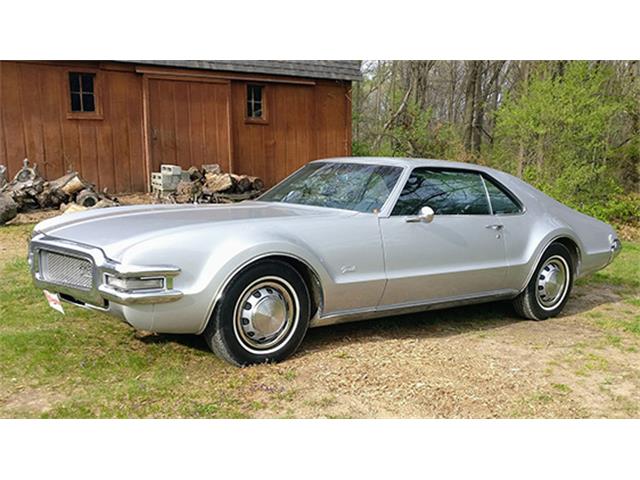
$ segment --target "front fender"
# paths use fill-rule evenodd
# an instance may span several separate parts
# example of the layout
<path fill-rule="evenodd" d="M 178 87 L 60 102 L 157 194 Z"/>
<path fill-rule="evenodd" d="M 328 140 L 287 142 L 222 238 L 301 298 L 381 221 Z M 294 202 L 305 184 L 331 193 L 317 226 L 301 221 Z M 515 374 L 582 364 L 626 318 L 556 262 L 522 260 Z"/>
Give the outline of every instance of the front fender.
<path fill-rule="evenodd" d="M 253 245 L 243 249 L 228 253 L 227 260 L 223 265 L 217 265 L 216 273 L 210 281 L 206 290 L 211 293 L 210 302 L 207 308 L 205 317 L 198 330 L 200 334 L 205 328 L 208 320 L 212 314 L 217 303 L 220 299 L 228 285 L 239 272 L 256 261 L 269 257 L 280 256 L 287 257 L 301 261 L 309 267 L 319 280 L 321 288 L 332 281 L 328 272 L 320 259 L 309 249 L 291 240 L 274 238 L 267 242 L 262 242 L 258 245 Z"/>
<path fill-rule="evenodd" d="M 174 279 L 174 288 L 183 292 L 184 296 L 178 301 L 171 303 L 154 305 L 151 330 L 156 332 L 171 333 L 200 333 L 204 330 L 216 304 L 230 280 L 242 269 L 253 262 L 269 256 L 287 256 L 302 261 L 315 273 L 323 286 L 329 284 L 331 277 L 319 257 L 298 238 L 292 238 L 276 231 L 267 231 L 249 226 L 243 227 L 234 226 L 234 231 L 230 232 L 228 228 L 197 231 L 190 231 L 188 235 L 178 233 L 134 246 L 125 253 L 126 262 L 140 261 L 150 264 L 164 258 L 165 263 L 169 261 L 181 268 L 182 273 Z"/>

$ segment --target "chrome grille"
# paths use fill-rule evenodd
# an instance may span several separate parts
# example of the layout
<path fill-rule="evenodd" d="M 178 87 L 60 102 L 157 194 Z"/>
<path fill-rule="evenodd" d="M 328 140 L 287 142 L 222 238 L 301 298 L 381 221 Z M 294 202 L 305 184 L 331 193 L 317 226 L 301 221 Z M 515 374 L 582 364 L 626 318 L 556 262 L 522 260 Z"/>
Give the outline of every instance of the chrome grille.
<path fill-rule="evenodd" d="M 93 280 L 93 267 L 92 262 L 87 259 L 56 253 L 49 251 L 41 250 L 41 274 L 44 280 L 52 283 L 84 289 L 88 290 L 92 288 Z"/>

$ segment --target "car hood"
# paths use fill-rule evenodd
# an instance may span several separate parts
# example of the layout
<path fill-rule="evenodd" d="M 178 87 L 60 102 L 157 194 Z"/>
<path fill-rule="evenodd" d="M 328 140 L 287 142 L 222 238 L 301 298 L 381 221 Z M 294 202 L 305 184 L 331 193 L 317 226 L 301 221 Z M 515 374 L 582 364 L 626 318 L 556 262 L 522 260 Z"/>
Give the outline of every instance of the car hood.
<path fill-rule="evenodd" d="M 198 204 L 184 205 L 150 205 L 115 207 L 74 213 L 60 216 L 40 222 L 35 228 L 35 233 L 101 248 L 108 257 L 115 259 L 128 247 L 157 236 L 174 233 L 178 230 L 199 230 L 203 228 L 222 228 L 233 225 L 260 222 L 271 224 L 270 220 L 285 221 L 312 216 L 347 216 L 356 213 L 341 210 L 288 204 L 247 201 L 238 204 L 228 205 L 202 205 Z"/>

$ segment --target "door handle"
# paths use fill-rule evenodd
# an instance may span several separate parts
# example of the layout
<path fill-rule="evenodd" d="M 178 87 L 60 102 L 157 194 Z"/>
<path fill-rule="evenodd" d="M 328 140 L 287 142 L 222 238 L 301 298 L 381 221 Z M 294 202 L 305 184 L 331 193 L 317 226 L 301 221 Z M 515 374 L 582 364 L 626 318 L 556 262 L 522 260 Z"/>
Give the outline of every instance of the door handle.
<path fill-rule="evenodd" d="M 486 228 L 498 231 L 503 229 L 503 225 L 499 224 L 492 224 L 490 225 L 486 225 Z"/>

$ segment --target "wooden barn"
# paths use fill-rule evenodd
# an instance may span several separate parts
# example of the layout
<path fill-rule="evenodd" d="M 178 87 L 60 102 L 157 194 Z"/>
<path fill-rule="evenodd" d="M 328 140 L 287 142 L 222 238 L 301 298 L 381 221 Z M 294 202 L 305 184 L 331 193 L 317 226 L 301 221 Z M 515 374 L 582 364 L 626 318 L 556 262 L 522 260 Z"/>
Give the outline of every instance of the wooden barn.
<path fill-rule="evenodd" d="M 17 172 L 25 158 L 36 164 L 44 178 L 53 179 L 73 169 L 93 183 L 112 192 L 139 192 L 148 190 L 150 174 L 165 163 L 183 166 L 217 163 L 226 171 L 262 177 L 267 185 L 272 185 L 308 161 L 322 157 L 350 155 L 351 149 L 351 82 L 360 78 L 360 61 L 100 61 L 0 61 L 0 164 L 8 167 L 9 179 Z"/>

